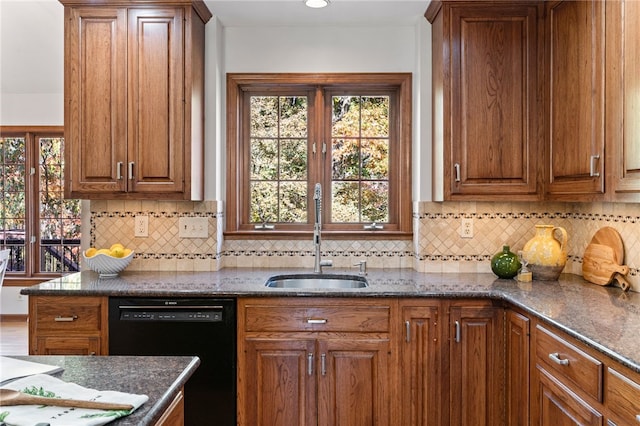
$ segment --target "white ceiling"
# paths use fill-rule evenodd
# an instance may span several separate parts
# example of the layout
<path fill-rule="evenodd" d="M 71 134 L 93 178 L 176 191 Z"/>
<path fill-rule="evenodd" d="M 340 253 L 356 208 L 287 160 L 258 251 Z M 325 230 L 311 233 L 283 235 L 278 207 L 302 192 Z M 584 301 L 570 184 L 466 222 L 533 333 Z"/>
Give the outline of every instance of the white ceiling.
<path fill-rule="evenodd" d="M 211 11 L 225 26 L 326 26 L 349 25 L 414 25 L 418 19 L 422 19 L 430 0 L 332 0 L 327 7 L 320 9 L 313 9 L 305 6 L 302 0 L 204 0 Z"/>

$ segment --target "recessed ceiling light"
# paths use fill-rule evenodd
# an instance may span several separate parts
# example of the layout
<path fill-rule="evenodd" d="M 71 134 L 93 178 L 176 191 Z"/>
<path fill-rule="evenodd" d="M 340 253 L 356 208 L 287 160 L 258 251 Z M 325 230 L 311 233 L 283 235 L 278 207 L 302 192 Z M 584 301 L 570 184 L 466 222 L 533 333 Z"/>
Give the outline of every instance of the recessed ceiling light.
<path fill-rule="evenodd" d="M 328 5 L 329 4 L 329 0 L 304 0 L 305 5 L 312 8 L 322 8 Z"/>

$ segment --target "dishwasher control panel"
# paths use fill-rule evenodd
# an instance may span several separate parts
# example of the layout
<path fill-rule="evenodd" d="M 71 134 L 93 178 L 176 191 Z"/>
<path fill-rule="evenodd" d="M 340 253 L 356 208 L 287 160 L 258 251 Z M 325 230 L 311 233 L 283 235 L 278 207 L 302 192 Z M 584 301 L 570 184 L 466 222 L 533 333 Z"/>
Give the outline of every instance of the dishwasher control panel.
<path fill-rule="evenodd" d="M 192 311 L 188 310 L 172 311 L 162 311 L 146 310 L 142 311 L 132 310 L 127 310 L 125 311 L 121 311 L 119 317 L 121 321 L 160 321 L 183 322 L 219 322 L 223 321 L 222 315 L 222 311 L 208 311 L 196 310 Z"/>

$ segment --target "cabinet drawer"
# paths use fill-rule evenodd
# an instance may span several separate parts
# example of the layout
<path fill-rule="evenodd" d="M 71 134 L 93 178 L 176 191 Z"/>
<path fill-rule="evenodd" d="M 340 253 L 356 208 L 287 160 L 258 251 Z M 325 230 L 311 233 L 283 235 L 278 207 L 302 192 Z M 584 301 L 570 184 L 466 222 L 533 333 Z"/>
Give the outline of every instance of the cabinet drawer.
<path fill-rule="evenodd" d="M 36 326 L 39 334 L 60 333 L 70 332 L 89 333 L 96 333 L 101 331 L 102 327 L 102 307 L 101 298 L 80 298 L 66 299 L 58 297 L 49 300 L 44 298 L 37 300 L 31 321 L 35 321 Z"/>
<path fill-rule="evenodd" d="M 336 303 L 332 306 L 326 304 L 311 306 L 292 305 L 288 306 L 272 305 L 266 302 L 262 304 L 247 304 L 245 311 L 245 331 L 249 332 L 260 331 L 310 331 L 337 332 L 376 332 L 387 333 L 390 329 L 390 305 L 349 305 Z"/>
<path fill-rule="evenodd" d="M 541 326 L 536 326 L 536 350 L 537 362 L 544 365 L 548 371 L 553 372 L 555 376 L 566 384 L 573 384 L 581 390 L 598 401 L 602 401 L 602 388 L 603 364 L 566 340 Z"/>
<path fill-rule="evenodd" d="M 607 377 L 607 405 L 610 410 L 612 419 L 618 424 L 640 424 L 640 384 L 609 367 Z"/>

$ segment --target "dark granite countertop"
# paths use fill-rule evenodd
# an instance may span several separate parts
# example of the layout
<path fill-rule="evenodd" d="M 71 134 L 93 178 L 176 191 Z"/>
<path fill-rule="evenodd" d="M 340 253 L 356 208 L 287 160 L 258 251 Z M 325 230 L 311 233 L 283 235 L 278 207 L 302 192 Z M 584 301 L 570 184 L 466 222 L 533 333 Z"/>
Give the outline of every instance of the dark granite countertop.
<path fill-rule="evenodd" d="M 273 289 L 264 287 L 267 278 L 273 275 L 299 272 L 308 274 L 310 270 L 242 269 L 225 269 L 215 272 L 124 272 L 117 278 L 100 278 L 91 271 L 73 274 L 24 289 L 20 293 L 28 295 L 121 296 L 148 297 L 182 297 L 225 296 L 232 297 L 255 296 L 261 297 L 280 296 L 365 297 L 430 297 L 453 298 L 489 298 L 503 300 L 563 330 L 574 337 L 635 371 L 640 373 L 640 293 L 622 291 L 616 287 L 604 287 L 589 283 L 577 275 L 563 274 L 558 281 L 522 283 L 512 280 L 498 279 L 492 274 L 432 274 L 403 269 L 384 270 L 370 269 L 367 276 L 370 286 L 362 289 L 339 290 L 335 289 L 321 290 Z M 328 273 L 354 273 L 349 271 L 331 269 Z"/>
<path fill-rule="evenodd" d="M 170 356 L 166 357 L 148 356 L 11 356 L 14 358 L 63 367 L 63 371 L 52 374 L 64 381 L 95 389 L 118 391 L 122 392 L 148 395 L 149 400 L 130 415 L 113 421 L 108 425 L 119 426 L 140 426 L 153 425 L 167 409 L 178 393 L 199 365 L 201 360 L 197 357 L 187 356 Z"/>

